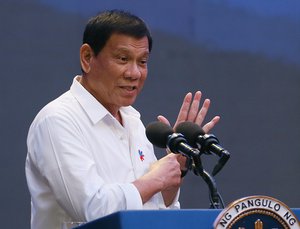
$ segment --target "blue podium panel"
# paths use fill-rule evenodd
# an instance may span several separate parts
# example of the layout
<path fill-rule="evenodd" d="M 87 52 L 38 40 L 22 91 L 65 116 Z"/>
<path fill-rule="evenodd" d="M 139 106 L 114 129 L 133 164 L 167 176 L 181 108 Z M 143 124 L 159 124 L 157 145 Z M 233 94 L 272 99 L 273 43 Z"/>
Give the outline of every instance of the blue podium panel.
<path fill-rule="evenodd" d="M 164 228 L 165 229 L 170 228 L 174 229 L 179 228 L 199 229 L 200 228 L 211 228 L 214 221 L 220 212 L 220 210 L 215 210 L 210 210 L 145 210 L 123 211 L 117 212 L 99 219 L 92 221 L 84 225 L 77 227 L 79 229 L 100 229 L 104 228 L 115 229 L 128 228 L 132 229 L 136 228 L 151 229 L 155 228 L 156 229 Z"/>
<path fill-rule="evenodd" d="M 78 229 L 136 229 L 134 228 L 141 229 L 139 228 L 146 229 L 187 229 L 212 229 L 215 220 L 221 211 L 220 209 L 201 209 L 197 210 L 157 210 L 123 211 L 117 212 L 90 222 L 81 226 L 75 228 Z M 299 220 L 300 217 L 300 209 L 292 209 Z"/>

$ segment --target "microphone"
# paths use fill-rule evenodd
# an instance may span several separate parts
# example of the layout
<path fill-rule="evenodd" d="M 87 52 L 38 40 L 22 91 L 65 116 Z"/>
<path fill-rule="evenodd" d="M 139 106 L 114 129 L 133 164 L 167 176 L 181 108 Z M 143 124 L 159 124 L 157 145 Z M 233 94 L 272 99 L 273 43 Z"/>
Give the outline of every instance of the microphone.
<path fill-rule="evenodd" d="M 186 157 L 187 157 L 186 166 L 187 170 L 183 171 L 181 177 L 183 177 L 186 175 L 187 171 L 194 167 L 194 171 L 199 175 L 203 175 L 204 172 L 200 156 L 200 151 L 197 149 L 192 147 L 187 144 L 187 140 L 184 138 L 182 134 L 174 133 L 173 128 L 168 125 L 161 122 L 156 121 L 149 124 L 146 128 L 146 135 L 149 141 L 154 145 L 160 148 L 168 148 L 172 152 L 176 154 L 179 153 Z M 194 165 L 192 165 L 192 160 L 193 158 Z"/>
<path fill-rule="evenodd" d="M 196 157 L 200 154 L 199 150 L 194 148 L 187 144 L 187 140 L 184 138 L 182 134 L 174 133 L 173 128 L 168 125 L 164 123 L 156 121 L 149 124 L 146 128 L 146 135 L 149 141 L 154 145 L 160 148 L 168 148 L 171 152 L 183 154 L 184 156 L 191 157 Z"/>
<path fill-rule="evenodd" d="M 220 158 L 217 164 L 214 168 L 212 174 L 215 175 L 219 172 L 228 160 L 230 156 L 229 152 L 219 145 L 219 140 L 213 135 L 205 134 L 205 133 L 200 126 L 192 122 L 183 122 L 179 124 L 178 124 L 176 128 L 176 132 L 183 134 L 186 139 L 191 146 L 200 149 L 200 153 L 210 154 L 214 154 L 220 157 Z"/>

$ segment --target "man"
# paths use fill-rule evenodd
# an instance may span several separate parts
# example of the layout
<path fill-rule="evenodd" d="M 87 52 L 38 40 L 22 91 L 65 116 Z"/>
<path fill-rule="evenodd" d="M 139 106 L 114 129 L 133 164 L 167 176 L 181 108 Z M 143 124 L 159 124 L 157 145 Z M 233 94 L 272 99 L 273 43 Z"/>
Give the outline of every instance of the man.
<path fill-rule="evenodd" d="M 142 89 L 147 75 L 147 63 L 152 45 L 152 39 L 150 33 L 145 24 L 141 19 L 129 13 L 115 10 L 103 12 L 89 21 L 84 32 L 83 43 L 80 49 L 80 61 L 83 75 L 76 76 L 69 91 L 47 105 L 37 115 L 30 128 L 27 141 L 28 151 L 26 162 L 26 176 L 32 199 L 32 212 L 31 227 L 35 229 L 40 228 L 60 229 L 65 222 L 74 221 L 86 222 L 120 210 L 135 209 L 174 209 L 179 208 L 178 195 L 180 185 L 182 181 L 181 172 L 184 168 L 185 158 L 177 154 L 170 153 L 161 159 L 157 161 L 153 151 L 153 147 L 145 135 L 145 129 L 140 119 L 140 114 L 131 106 Z M 192 94 L 188 93 L 185 97 L 175 125 L 183 121 L 194 121 L 200 125 L 205 117 L 210 101 L 206 99 L 199 112 L 201 93 L 197 92 L 192 100 Z M 218 116 L 202 127 L 208 132 L 219 120 Z M 157 116 L 160 121 L 169 124 L 168 120 L 162 116 Z"/>

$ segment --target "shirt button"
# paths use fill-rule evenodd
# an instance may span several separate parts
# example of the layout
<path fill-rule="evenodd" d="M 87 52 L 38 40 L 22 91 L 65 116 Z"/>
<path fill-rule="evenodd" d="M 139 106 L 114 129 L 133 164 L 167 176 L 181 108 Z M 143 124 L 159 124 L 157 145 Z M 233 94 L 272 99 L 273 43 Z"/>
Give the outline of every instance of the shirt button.
<path fill-rule="evenodd" d="M 119 138 L 121 141 L 125 141 L 126 140 L 126 136 L 122 135 L 121 134 Z"/>

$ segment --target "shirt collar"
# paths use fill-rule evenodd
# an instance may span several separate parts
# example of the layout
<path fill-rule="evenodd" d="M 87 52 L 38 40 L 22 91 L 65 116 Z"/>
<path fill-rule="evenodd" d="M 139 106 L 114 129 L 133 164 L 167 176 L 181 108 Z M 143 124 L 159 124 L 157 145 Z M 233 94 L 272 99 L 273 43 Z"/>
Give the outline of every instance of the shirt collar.
<path fill-rule="evenodd" d="M 80 104 L 93 123 L 94 124 L 95 124 L 106 116 L 108 115 L 112 117 L 113 117 L 103 105 L 91 94 L 82 86 L 78 80 L 78 78 L 83 76 L 78 76 L 74 77 L 73 82 L 70 88 L 70 91 L 76 99 Z M 126 106 L 128 107 L 122 107 L 121 106 L 120 111 L 123 116 L 126 115 L 132 115 L 138 118 L 140 118 L 140 113 L 131 106 Z"/>

